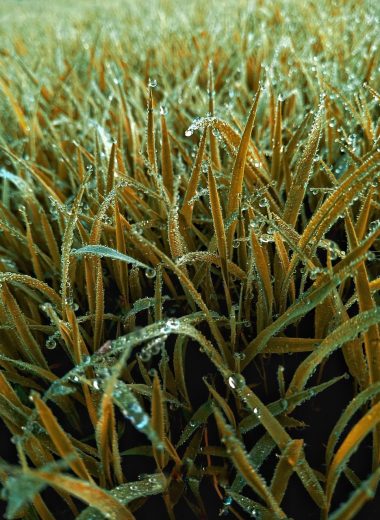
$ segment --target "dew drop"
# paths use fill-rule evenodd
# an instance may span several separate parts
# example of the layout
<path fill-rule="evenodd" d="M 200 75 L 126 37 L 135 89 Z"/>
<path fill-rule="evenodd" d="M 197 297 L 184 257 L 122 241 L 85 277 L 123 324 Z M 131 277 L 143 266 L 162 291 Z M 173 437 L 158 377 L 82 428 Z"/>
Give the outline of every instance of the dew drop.
<path fill-rule="evenodd" d="M 231 505 L 233 500 L 232 501 L 232 497 L 228 496 L 224 498 L 223 503 L 226 507 L 227 506 Z"/>
<path fill-rule="evenodd" d="M 156 275 L 156 270 L 152 268 L 148 268 L 145 270 L 145 274 L 147 278 L 151 279 L 155 277 Z"/>
<path fill-rule="evenodd" d="M 234 389 L 242 388 L 245 384 L 245 378 L 240 374 L 233 374 L 235 375 L 231 375 L 228 379 L 228 383 L 231 388 Z"/>
<path fill-rule="evenodd" d="M 50 339 L 49 337 L 45 344 L 46 348 L 50 350 L 51 350 L 55 349 L 57 344 L 54 338 L 51 337 Z"/>
<path fill-rule="evenodd" d="M 234 378 L 235 377 L 230 376 L 228 380 L 228 383 L 231 388 L 235 389 L 236 387 L 236 382 Z"/>

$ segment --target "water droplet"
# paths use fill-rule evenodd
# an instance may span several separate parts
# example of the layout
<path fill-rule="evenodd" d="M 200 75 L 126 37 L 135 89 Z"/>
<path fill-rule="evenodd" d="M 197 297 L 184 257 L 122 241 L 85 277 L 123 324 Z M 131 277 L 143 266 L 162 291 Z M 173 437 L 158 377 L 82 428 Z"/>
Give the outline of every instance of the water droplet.
<path fill-rule="evenodd" d="M 233 389 L 237 389 L 243 387 L 245 384 L 245 378 L 240 374 L 234 374 L 228 378 L 228 382 L 229 386 Z"/>
<path fill-rule="evenodd" d="M 146 277 L 151 279 L 155 277 L 156 275 L 156 270 L 152 268 L 147 268 L 145 271 L 145 273 Z"/>
<path fill-rule="evenodd" d="M 238 360 L 244 360 L 246 356 L 244 352 L 237 352 L 235 353 L 234 354 L 234 358 Z"/>
<path fill-rule="evenodd" d="M 46 341 L 45 345 L 47 349 L 51 350 L 55 349 L 57 344 L 55 339 L 52 337 L 51 337 Z"/>
<path fill-rule="evenodd" d="M 99 381 L 95 379 L 94 381 L 93 379 L 92 385 L 95 390 L 100 390 L 100 385 Z"/>
<path fill-rule="evenodd" d="M 170 329 L 171 330 L 178 330 L 180 326 L 180 324 L 179 320 L 172 318 L 174 319 L 170 319 L 167 321 L 167 325 Z"/>
<path fill-rule="evenodd" d="M 160 108 L 160 115 L 166 116 L 168 112 L 168 110 L 166 106 L 165 105 L 161 105 Z"/>
<path fill-rule="evenodd" d="M 231 388 L 235 389 L 236 387 L 236 382 L 234 378 L 235 377 L 230 376 L 228 380 L 228 383 Z"/>
<path fill-rule="evenodd" d="M 269 234 L 262 234 L 259 239 L 260 242 L 262 243 L 266 243 L 273 242 L 274 240 L 273 236 Z"/>
<path fill-rule="evenodd" d="M 224 498 L 223 503 L 226 507 L 227 506 L 231 505 L 233 500 L 232 501 L 232 497 L 228 496 Z"/>

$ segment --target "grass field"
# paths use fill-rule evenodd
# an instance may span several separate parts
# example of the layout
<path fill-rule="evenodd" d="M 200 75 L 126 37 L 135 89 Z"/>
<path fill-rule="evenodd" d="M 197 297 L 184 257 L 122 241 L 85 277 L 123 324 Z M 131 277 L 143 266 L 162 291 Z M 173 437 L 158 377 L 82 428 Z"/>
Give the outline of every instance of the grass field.
<path fill-rule="evenodd" d="M 379 3 L 375 1 L 187 1 L 1 0 L 0 9 L 0 473 L 4 518 L 102 520 L 255 518 L 265 520 L 377 520 L 380 509 L 380 247 L 380 123 Z"/>

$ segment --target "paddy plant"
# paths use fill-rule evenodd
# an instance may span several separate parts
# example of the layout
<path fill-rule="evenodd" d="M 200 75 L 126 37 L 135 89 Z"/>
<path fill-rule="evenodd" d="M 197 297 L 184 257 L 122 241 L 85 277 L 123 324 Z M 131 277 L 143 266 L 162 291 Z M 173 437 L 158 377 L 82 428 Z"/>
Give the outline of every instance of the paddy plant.
<path fill-rule="evenodd" d="M 102 520 L 159 518 L 324 519 L 377 518 L 380 451 L 380 263 L 380 164 L 378 8 L 373 2 L 235 2 L 181 5 L 171 1 L 135 4 L 120 0 L 112 4 L 59 2 L 49 11 L 45 0 L 38 0 L 28 18 L 5 2 L 0 53 L 0 420 L 2 438 L 0 473 L 5 518 Z"/>

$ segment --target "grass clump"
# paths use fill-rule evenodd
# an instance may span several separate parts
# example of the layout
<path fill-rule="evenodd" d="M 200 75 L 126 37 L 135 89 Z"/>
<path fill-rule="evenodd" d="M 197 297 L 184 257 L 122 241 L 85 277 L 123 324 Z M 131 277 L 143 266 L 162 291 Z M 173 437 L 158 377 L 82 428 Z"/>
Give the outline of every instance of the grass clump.
<path fill-rule="evenodd" d="M 2 443 L 0 469 L 6 518 L 144 519 L 154 512 L 158 518 L 212 518 L 313 519 L 377 518 L 380 447 L 380 382 L 379 287 L 380 186 L 378 18 L 377 3 L 361 2 L 193 2 L 186 6 L 171 2 L 58 2 L 52 7 L 43 0 L 36 1 L 28 17 L 10 1 L 2 3 L 0 175 L 0 408 Z"/>

